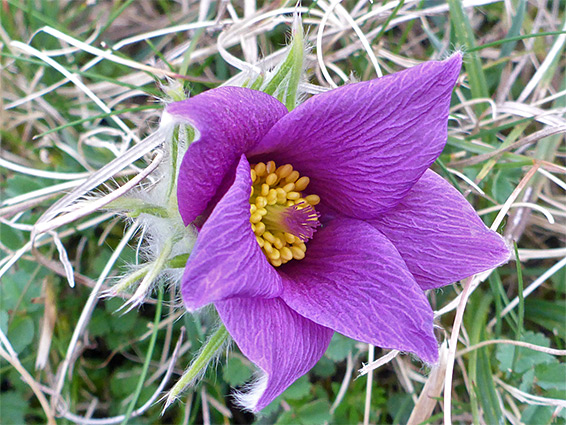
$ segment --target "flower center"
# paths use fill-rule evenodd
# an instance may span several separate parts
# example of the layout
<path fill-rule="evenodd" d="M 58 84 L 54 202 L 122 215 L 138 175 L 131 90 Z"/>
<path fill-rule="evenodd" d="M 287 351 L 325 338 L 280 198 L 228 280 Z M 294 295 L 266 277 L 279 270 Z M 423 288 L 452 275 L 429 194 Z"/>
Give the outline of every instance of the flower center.
<path fill-rule="evenodd" d="M 251 166 L 252 190 L 250 198 L 250 222 L 258 243 L 271 264 L 277 267 L 293 259 L 300 260 L 305 257 L 306 247 L 305 243 L 311 238 L 319 225 L 319 214 L 314 208 L 320 201 L 320 197 L 314 194 L 302 196 L 310 181 L 306 176 L 301 177 L 299 173 L 289 164 L 277 167 L 274 161 L 270 161 L 266 164 L 261 162 Z"/>

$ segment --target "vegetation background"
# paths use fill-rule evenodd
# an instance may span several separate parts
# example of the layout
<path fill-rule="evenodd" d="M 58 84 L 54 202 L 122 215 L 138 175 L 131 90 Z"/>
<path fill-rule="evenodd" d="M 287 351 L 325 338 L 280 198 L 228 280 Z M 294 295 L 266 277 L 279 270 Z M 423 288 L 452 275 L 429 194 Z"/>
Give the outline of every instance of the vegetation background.
<path fill-rule="evenodd" d="M 44 234 L 32 248 L 29 235 L 38 219 L 58 198 L 155 129 L 162 109 L 163 86 L 175 80 L 193 95 L 221 84 L 256 62 L 267 70 L 284 56 L 296 4 L 287 1 L 137 0 L 110 1 L 0 0 L 1 97 L 0 312 L 0 424 L 46 423 L 130 424 L 324 424 L 391 423 L 566 424 L 566 247 L 565 147 L 566 115 L 566 3 L 562 0 L 494 0 L 304 1 L 300 8 L 308 42 L 306 91 L 377 77 L 376 67 L 388 74 L 426 60 L 443 58 L 458 48 L 465 52 L 465 66 L 454 94 L 447 147 L 434 168 L 457 187 L 476 208 L 486 223 L 516 242 L 515 260 L 481 280 L 476 277 L 428 294 L 438 320 L 442 359 L 432 370 L 408 357 L 373 348 L 337 335 L 318 365 L 257 417 L 234 408 L 229 387 L 242 388 L 252 375 L 252 366 L 235 348 L 226 352 L 197 385 L 163 413 L 161 398 L 183 371 L 215 325 L 208 315 L 184 315 L 175 285 L 164 285 L 141 308 L 122 314 L 123 298 L 99 298 L 136 259 L 140 237 L 123 219 L 101 210 Z M 115 177 L 115 184 L 122 185 L 150 163 L 153 153 Z M 73 268 L 75 288 L 68 285 L 69 263 Z M 97 188 L 103 194 L 110 186 Z"/>

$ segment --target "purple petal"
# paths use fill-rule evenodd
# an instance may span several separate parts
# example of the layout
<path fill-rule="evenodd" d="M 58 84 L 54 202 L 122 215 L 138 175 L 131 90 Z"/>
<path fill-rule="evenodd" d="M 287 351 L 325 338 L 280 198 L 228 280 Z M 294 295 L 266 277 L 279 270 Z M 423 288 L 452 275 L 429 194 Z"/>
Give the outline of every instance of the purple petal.
<path fill-rule="evenodd" d="M 241 155 L 256 144 L 278 120 L 287 113 L 286 107 L 273 97 L 258 91 L 236 87 L 221 87 L 198 95 L 190 99 L 169 104 L 165 110 L 175 121 L 188 123 L 195 127 L 199 134 L 199 139 L 190 145 L 183 159 L 180 169 L 177 192 L 180 213 L 186 226 L 203 212 L 229 170 L 234 167 Z"/>
<path fill-rule="evenodd" d="M 273 159 L 279 163 L 291 163 L 301 174 L 311 177 L 309 192 L 318 194 L 323 201 L 343 214 L 362 219 L 374 217 L 396 205 L 440 154 L 447 139 L 447 121 L 451 94 L 461 66 L 461 55 L 457 54 L 445 62 L 428 62 L 410 69 L 374 80 L 345 86 L 313 97 L 277 122 L 260 143 L 248 153 L 248 157 Z"/>
<path fill-rule="evenodd" d="M 338 218 L 319 230 L 308 244 L 305 259 L 289 263 L 281 268 L 283 273 L 283 300 L 298 313 L 321 325 L 328 327 L 351 338 L 386 348 L 412 352 L 431 364 L 437 360 L 437 343 L 433 333 L 433 312 L 423 292 L 417 284 L 393 244 L 382 234 L 367 223 L 353 219 Z"/>
<path fill-rule="evenodd" d="M 238 396 L 240 402 L 247 410 L 258 411 L 264 408 L 297 379 L 310 370 L 322 356 L 326 350 L 334 332 L 299 315 L 286 305 L 280 298 L 266 299 L 255 299 L 235 298 L 215 304 L 220 316 L 227 329 L 244 355 L 261 369 L 263 373 L 249 392 Z"/>
<path fill-rule="evenodd" d="M 485 226 L 473 208 L 459 192 L 433 171 L 428 170 L 397 207 L 370 222 L 390 239 L 400 253 L 417 282 L 424 289 L 437 288 L 454 282 L 474 274 L 496 267 L 509 260 L 510 253 L 502 237 Z"/>
<path fill-rule="evenodd" d="M 233 185 L 218 203 L 201 230 L 193 250 L 187 263 L 181 283 L 181 291 L 186 308 L 191 311 L 213 302 L 236 296 L 249 297 L 275 297 L 281 293 L 281 279 L 262 252 L 251 229 L 249 200 L 251 189 L 250 167 L 243 154 L 236 170 L 236 176 Z"/>

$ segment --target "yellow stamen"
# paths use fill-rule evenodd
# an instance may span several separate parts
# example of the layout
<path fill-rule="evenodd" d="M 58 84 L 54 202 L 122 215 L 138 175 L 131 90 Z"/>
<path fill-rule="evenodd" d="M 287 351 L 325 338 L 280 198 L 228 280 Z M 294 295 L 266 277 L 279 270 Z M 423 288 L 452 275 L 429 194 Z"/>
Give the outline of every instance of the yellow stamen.
<path fill-rule="evenodd" d="M 267 231 L 263 234 L 263 238 L 271 243 L 274 243 L 275 239 L 275 238 L 271 232 Z"/>
<path fill-rule="evenodd" d="M 250 218 L 250 222 L 254 224 L 257 223 L 259 223 L 262 219 L 262 215 L 256 212 L 252 214 L 251 214 Z"/>
<path fill-rule="evenodd" d="M 289 233 L 285 233 L 284 236 L 285 236 L 285 240 L 288 244 L 292 244 L 294 243 L 296 239 L 295 236 Z"/>
<path fill-rule="evenodd" d="M 293 191 L 295 188 L 295 184 L 293 183 L 289 183 L 284 186 L 283 185 L 283 190 L 287 193 Z"/>
<path fill-rule="evenodd" d="M 272 260 L 279 260 L 280 258 L 280 251 L 277 249 L 273 249 L 271 253 L 269 254 L 269 258 Z"/>
<path fill-rule="evenodd" d="M 299 192 L 300 192 L 304 191 L 310 182 L 310 181 L 309 177 L 305 176 L 304 176 L 300 178 L 295 182 L 295 190 Z"/>
<path fill-rule="evenodd" d="M 250 222 L 257 241 L 269 261 L 275 268 L 292 260 L 301 260 L 305 257 L 307 248 L 305 243 L 313 234 L 318 224 L 318 213 L 312 207 L 320 202 L 320 197 L 314 194 L 307 194 L 303 193 L 310 183 L 309 177 L 303 176 L 288 163 L 277 168 L 275 161 L 270 161 L 266 163 L 261 162 L 251 166 L 251 176 L 252 184 L 250 200 Z"/>
<path fill-rule="evenodd" d="M 266 179 L 266 184 L 269 186 L 274 186 L 276 183 L 278 179 L 278 178 L 277 174 L 273 173 L 272 173 L 268 175 Z"/>
<path fill-rule="evenodd" d="M 285 178 L 286 183 L 293 183 L 298 180 L 298 179 L 300 176 L 299 172 L 295 170 L 291 172 L 289 176 Z"/>
<path fill-rule="evenodd" d="M 287 199 L 294 200 L 298 200 L 301 196 L 300 192 L 292 191 L 287 193 Z"/>
<path fill-rule="evenodd" d="M 299 260 L 303 259 L 305 256 L 305 252 L 303 251 L 299 248 L 295 246 L 292 246 L 290 249 L 293 255 L 293 258 Z"/>
<path fill-rule="evenodd" d="M 261 163 L 256 164 L 254 168 L 255 171 L 258 177 L 263 177 L 266 173 L 266 166 L 265 164 L 260 162 Z"/>
<path fill-rule="evenodd" d="M 285 261 L 288 261 L 292 259 L 293 257 L 292 251 L 287 247 L 286 246 L 280 249 L 281 258 Z"/>
<path fill-rule="evenodd" d="M 293 170 L 293 167 L 289 164 L 287 164 L 280 167 L 276 170 L 276 172 L 281 179 L 285 178 L 290 175 Z"/>
<path fill-rule="evenodd" d="M 315 194 L 312 194 L 305 197 L 306 203 L 307 201 L 310 205 L 315 206 L 319 204 L 320 202 L 320 198 L 319 196 Z"/>

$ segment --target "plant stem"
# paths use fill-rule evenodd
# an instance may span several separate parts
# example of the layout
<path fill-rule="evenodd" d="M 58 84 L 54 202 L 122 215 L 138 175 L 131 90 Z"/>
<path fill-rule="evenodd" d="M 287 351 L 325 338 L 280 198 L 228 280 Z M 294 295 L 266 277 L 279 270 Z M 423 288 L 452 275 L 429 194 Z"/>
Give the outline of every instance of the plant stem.
<path fill-rule="evenodd" d="M 222 323 L 201 349 L 201 351 L 171 390 L 167 399 L 166 405 L 168 405 L 194 380 L 198 377 L 200 373 L 204 371 L 209 363 L 214 357 L 219 349 L 223 346 L 229 336 L 228 332 Z"/>
<path fill-rule="evenodd" d="M 163 302 L 163 287 L 160 287 L 158 293 L 158 303 L 157 301 L 155 316 L 153 324 L 153 332 L 151 336 L 147 353 L 139 380 L 133 396 L 133 398 L 129 405 L 121 425 L 126 425 L 128 422 L 137 402 L 143 387 L 156 342 L 158 330 L 158 326 L 161 319 L 162 306 Z"/>

